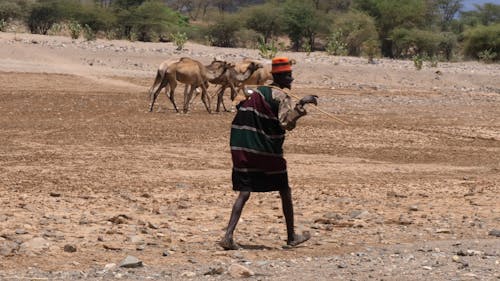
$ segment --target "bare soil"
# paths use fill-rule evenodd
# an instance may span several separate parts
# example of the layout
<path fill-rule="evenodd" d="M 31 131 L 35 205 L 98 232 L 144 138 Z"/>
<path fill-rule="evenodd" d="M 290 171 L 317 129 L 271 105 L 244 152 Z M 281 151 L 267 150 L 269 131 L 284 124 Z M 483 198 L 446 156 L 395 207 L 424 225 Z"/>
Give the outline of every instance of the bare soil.
<path fill-rule="evenodd" d="M 189 114 L 176 114 L 163 93 L 158 100 L 162 107 L 149 114 L 149 91 L 157 66 L 167 58 L 189 56 L 207 63 L 216 56 L 235 62 L 246 56 L 258 58 L 256 50 L 212 48 L 188 43 L 184 51 L 175 51 L 173 44 L 114 41 L 86 42 L 69 38 L 0 33 L 0 280 L 36 279 L 41 280 L 146 280 L 184 279 L 221 280 L 232 278 L 230 266 L 239 263 L 254 273 L 252 280 L 498 280 L 500 276 L 500 239 L 495 234 L 500 227 L 500 66 L 473 62 L 445 63 L 418 71 L 408 61 L 378 60 L 376 65 L 367 64 L 363 58 L 332 57 L 319 53 L 310 54 L 282 53 L 296 58 L 294 91 L 297 95 L 318 94 L 321 108 L 350 123 L 341 124 L 312 108 L 295 129 L 287 134 L 285 149 L 295 206 L 297 230 L 310 230 L 313 239 L 296 248 L 284 248 L 286 233 L 278 193 L 252 194 L 235 234 L 235 239 L 245 247 L 237 251 L 224 251 L 216 244 L 223 234 L 236 194 L 232 191 L 229 131 L 234 112 L 208 114 L 199 100 Z M 117 267 L 128 254 L 143 261 L 144 267 L 130 269 Z M 177 92 L 178 105 L 182 99 L 182 86 Z"/>

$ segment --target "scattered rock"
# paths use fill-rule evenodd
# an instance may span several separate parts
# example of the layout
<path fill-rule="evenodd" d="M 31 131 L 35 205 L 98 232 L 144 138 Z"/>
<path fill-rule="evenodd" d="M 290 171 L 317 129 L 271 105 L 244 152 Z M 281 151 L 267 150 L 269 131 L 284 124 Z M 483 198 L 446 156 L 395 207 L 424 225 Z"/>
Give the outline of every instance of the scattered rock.
<path fill-rule="evenodd" d="M 216 267 L 218 268 L 209 268 L 211 269 L 207 272 L 203 274 L 205 275 L 220 275 L 224 273 L 224 268 L 220 267 Z"/>
<path fill-rule="evenodd" d="M 63 249 L 64 249 L 65 252 L 69 252 L 72 253 L 77 251 L 77 249 L 75 245 L 70 244 L 66 244 Z"/>
<path fill-rule="evenodd" d="M 492 229 L 494 230 L 491 230 L 488 234 L 491 236 L 500 237 L 500 230 L 496 229 Z"/>
<path fill-rule="evenodd" d="M 137 258 L 133 256 L 128 256 L 120 263 L 119 267 L 130 268 L 134 268 L 143 267 L 143 262 Z"/>
<path fill-rule="evenodd" d="M 229 267 L 228 271 L 229 275 L 230 275 L 234 278 L 247 278 L 255 275 L 255 273 L 251 270 L 241 265 L 237 264 L 233 264 Z"/>
<path fill-rule="evenodd" d="M 50 245 L 49 241 L 48 241 L 43 238 L 39 237 L 36 237 L 32 239 L 21 244 L 20 247 L 19 251 L 22 253 L 38 253 L 49 248 L 51 246 Z"/>

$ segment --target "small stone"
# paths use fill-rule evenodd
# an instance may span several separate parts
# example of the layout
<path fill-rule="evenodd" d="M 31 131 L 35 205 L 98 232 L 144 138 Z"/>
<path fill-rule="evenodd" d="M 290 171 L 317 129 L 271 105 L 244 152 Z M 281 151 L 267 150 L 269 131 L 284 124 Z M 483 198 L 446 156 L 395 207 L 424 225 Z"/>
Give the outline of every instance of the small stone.
<path fill-rule="evenodd" d="M 428 270 L 432 270 L 432 267 L 428 266 L 422 266 L 423 269 Z"/>
<path fill-rule="evenodd" d="M 119 267 L 130 268 L 144 267 L 142 261 L 137 258 L 133 256 L 128 256 L 120 263 Z"/>
<path fill-rule="evenodd" d="M 224 273 L 224 269 L 221 267 L 217 267 L 219 268 L 209 268 L 211 269 L 207 272 L 203 274 L 205 275 L 220 275 Z"/>
<path fill-rule="evenodd" d="M 412 211 L 418 211 L 419 210 L 418 206 L 414 205 L 413 205 L 409 207 L 409 210 Z"/>
<path fill-rule="evenodd" d="M 460 257 L 458 255 L 454 255 L 452 258 L 453 261 L 459 263 L 460 261 Z"/>
<path fill-rule="evenodd" d="M 491 236 L 500 237 L 500 230 L 496 229 L 494 229 L 490 231 L 489 234 Z"/>
<path fill-rule="evenodd" d="M 77 250 L 76 246 L 70 244 L 66 244 L 63 249 L 64 249 L 65 252 L 70 252 L 72 253 L 77 251 Z"/>
<path fill-rule="evenodd" d="M 104 271 L 109 271 L 115 268 L 116 266 L 116 264 L 114 263 L 108 263 L 110 264 L 106 264 L 104 267 Z"/>
<path fill-rule="evenodd" d="M 24 229 L 16 229 L 15 232 L 18 236 L 19 235 L 28 234 L 28 232 Z"/>
<path fill-rule="evenodd" d="M 451 234 L 451 230 L 449 229 L 437 229 L 436 232 L 437 233 Z"/>
<path fill-rule="evenodd" d="M 185 271 L 181 273 L 181 277 L 192 278 L 196 276 L 196 273 L 194 272 L 189 271 Z"/>
<path fill-rule="evenodd" d="M 59 197 L 62 195 L 59 193 L 55 192 L 51 192 L 48 194 L 52 197 Z"/>
<path fill-rule="evenodd" d="M 233 264 L 229 267 L 228 272 L 233 278 L 247 278 L 255 275 L 255 273 L 249 269 L 241 265 L 237 264 Z"/>

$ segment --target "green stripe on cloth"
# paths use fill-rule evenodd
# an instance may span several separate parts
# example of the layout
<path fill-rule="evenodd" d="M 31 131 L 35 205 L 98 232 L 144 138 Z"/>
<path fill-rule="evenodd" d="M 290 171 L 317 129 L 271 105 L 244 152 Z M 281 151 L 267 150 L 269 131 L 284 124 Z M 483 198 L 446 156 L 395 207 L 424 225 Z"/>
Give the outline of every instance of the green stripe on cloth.
<path fill-rule="evenodd" d="M 271 138 L 259 132 L 246 128 L 237 128 L 233 127 L 231 130 L 231 136 L 230 143 L 231 147 L 236 147 L 245 148 L 261 152 L 264 152 L 281 155 L 283 152 L 282 146 L 284 141 L 284 137 L 275 138 Z"/>

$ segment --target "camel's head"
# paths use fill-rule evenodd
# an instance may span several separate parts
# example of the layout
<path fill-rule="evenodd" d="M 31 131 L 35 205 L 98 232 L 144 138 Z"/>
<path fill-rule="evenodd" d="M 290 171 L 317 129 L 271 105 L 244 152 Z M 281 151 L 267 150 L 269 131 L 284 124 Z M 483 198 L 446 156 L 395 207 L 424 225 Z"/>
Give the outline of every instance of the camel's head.
<path fill-rule="evenodd" d="M 208 68 L 214 69 L 219 69 L 228 70 L 226 69 L 236 66 L 232 63 L 230 63 L 220 59 L 216 58 L 214 58 L 214 59 L 208 67 Z"/>
<path fill-rule="evenodd" d="M 263 68 L 264 67 L 263 64 L 253 61 L 252 60 L 248 66 L 248 70 L 249 69 L 252 71 L 254 71 L 260 68 Z"/>

